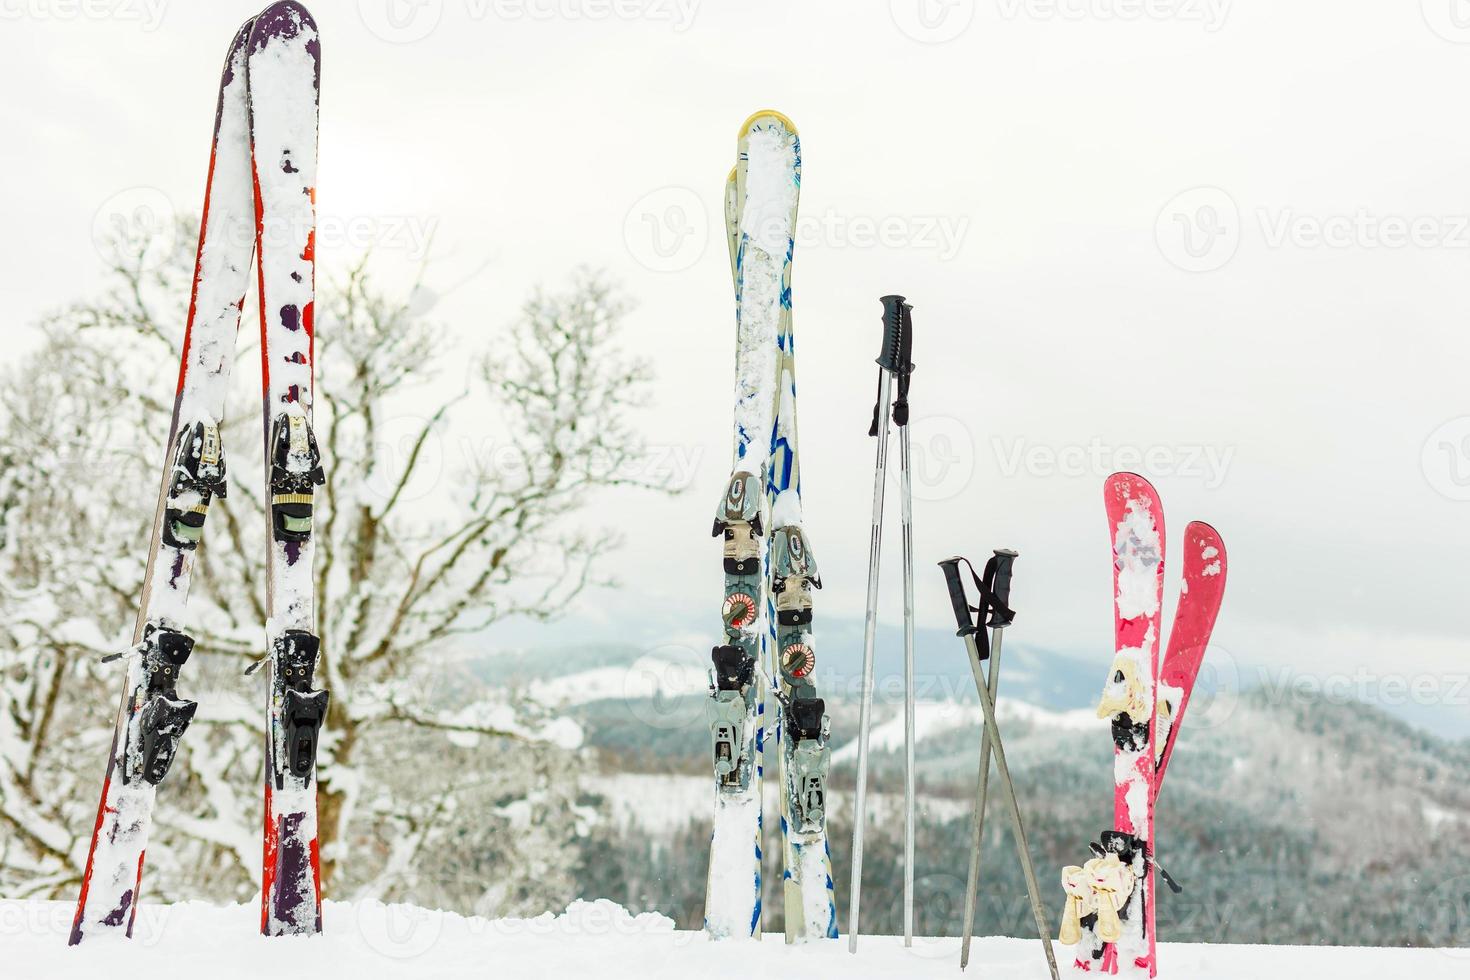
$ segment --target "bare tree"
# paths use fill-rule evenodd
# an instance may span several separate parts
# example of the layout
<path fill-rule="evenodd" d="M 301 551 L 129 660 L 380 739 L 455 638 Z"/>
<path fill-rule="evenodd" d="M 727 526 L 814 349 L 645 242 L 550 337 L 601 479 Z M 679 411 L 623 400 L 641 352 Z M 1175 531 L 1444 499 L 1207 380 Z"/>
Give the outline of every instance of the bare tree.
<path fill-rule="evenodd" d="M 576 805 L 577 730 L 477 676 L 483 630 L 508 616 L 551 617 L 598 577 L 598 560 L 615 539 L 583 517 L 589 502 L 608 487 L 660 487 L 640 474 L 641 444 L 629 420 L 648 389 L 649 369 L 617 349 L 627 301 L 601 276 L 578 271 L 564 292 L 536 292 L 510 329 L 491 332 L 489 349 L 467 358 L 421 310 L 421 290 L 393 296 L 378 289 L 366 258 L 318 297 L 316 426 L 329 473 L 317 519 L 317 592 L 323 680 L 334 694 L 319 766 L 323 873 L 329 890 L 403 898 L 433 888 L 438 902 L 490 912 L 536 911 L 567 896 L 581 812 Z M 6 676 L 0 710 L 0 887 L 9 894 L 63 896 L 78 883 L 119 682 L 96 658 L 125 644 L 136 609 L 192 259 L 189 248 L 159 251 L 157 239 L 134 235 L 117 242 L 107 294 L 47 319 L 43 347 L 12 369 L 0 397 L 0 665 Z M 155 897 L 246 898 L 258 885 L 263 690 L 239 672 L 263 648 L 265 525 L 258 400 L 249 393 L 253 321 L 247 308 L 226 440 L 232 478 L 229 497 L 214 504 L 197 565 L 188 626 L 199 642 L 183 687 L 203 705 L 157 806 L 148 888 Z"/>

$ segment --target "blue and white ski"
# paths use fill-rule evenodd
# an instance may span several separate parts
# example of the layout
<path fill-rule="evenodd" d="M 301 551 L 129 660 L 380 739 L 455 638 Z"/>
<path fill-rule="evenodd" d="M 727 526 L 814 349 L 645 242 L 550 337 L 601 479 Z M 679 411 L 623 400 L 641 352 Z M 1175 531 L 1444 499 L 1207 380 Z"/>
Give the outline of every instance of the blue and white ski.
<path fill-rule="evenodd" d="M 725 592 L 722 613 L 725 643 L 713 650 L 712 690 L 708 708 L 717 789 L 704 923 L 713 937 L 759 936 L 761 923 L 762 789 L 766 701 L 773 701 L 773 742 L 779 750 L 779 793 L 784 866 L 783 899 L 787 942 L 838 935 L 825 822 L 826 783 L 830 762 L 828 717 L 813 684 L 812 593 L 821 583 L 803 530 L 796 426 L 791 274 L 801 169 L 799 135 L 789 119 L 771 110 L 753 115 L 740 129 L 738 161 L 727 182 L 725 209 L 737 310 L 734 465 L 713 529 L 724 541 Z"/>

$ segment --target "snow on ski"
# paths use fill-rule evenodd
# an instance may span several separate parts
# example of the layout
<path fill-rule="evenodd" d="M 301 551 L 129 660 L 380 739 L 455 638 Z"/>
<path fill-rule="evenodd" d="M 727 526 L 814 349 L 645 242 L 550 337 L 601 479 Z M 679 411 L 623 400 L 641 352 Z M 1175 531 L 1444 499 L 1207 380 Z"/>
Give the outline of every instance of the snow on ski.
<path fill-rule="evenodd" d="M 139 612 L 99 807 L 70 936 L 73 946 L 89 935 L 120 929 L 131 935 L 139 894 L 156 788 L 170 766 L 180 737 L 194 714 L 195 703 L 178 698 L 175 684 L 194 643 L 183 631 L 193 561 L 210 499 L 225 494 L 223 453 L 219 437 L 244 294 L 247 288 L 254 241 L 251 229 L 253 206 L 249 163 L 246 50 L 253 23 L 248 21 L 238 30 L 227 55 L 221 78 L 195 270 L 176 393 Z"/>
<path fill-rule="evenodd" d="M 325 481 L 312 427 L 315 200 L 320 48 L 316 24 L 300 4 L 284 2 L 269 6 L 257 19 L 249 41 L 250 149 L 257 209 L 264 437 L 270 532 L 267 548 L 267 656 L 268 716 L 261 930 L 267 936 L 321 931 L 321 904 L 315 772 L 317 744 L 328 705 L 327 691 L 312 689 L 321 644 L 315 632 L 312 525 L 315 487 Z"/>
<path fill-rule="evenodd" d="M 725 208 L 737 309 L 734 466 L 713 530 L 724 539 L 724 644 L 714 649 L 711 699 L 707 702 L 716 779 L 715 814 L 706 897 L 705 928 L 714 937 L 760 935 L 762 798 L 765 701 L 774 694 L 774 741 L 779 750 L 780 806 L 784 864 L 783 893 L 787 941 L 837 934 L 825 824 L 826 775 L 830 762 L 826 711 L 812 684 L 812 590 L 821 587 L 815 562 L 803 532 L 795 417 L 794 345 L 791 317 L 791 267 L 800 183 L 800 141 L 794 125 L 778 112 L 755 113 L 740 129 L 738 163 L 726 182 Z"/>

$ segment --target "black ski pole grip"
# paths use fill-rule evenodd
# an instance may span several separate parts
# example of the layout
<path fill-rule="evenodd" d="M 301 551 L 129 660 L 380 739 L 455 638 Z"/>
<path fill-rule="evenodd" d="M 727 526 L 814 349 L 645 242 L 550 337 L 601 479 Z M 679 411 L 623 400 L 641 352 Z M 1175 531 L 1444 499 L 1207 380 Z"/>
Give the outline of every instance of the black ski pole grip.
<path fill-rule="evenodd" d="M 947 587 L 957 625 L 957 635 L 966 636 L 977 632 L 971 615 L 959 567 L 964 558 L 954 557 L 938 563 L 944 573 Z"/>
<path fill-rule="evenodd" d="M 1019 553 L 1011 549 L 996 549 L 991 560 L 994 564 L 994 573 L 991 591 L 998 605 L 1004 608 L 1010 608 L 1010 594 L 1013 571 L 1013 565 Z"/>
<path fill-rule="evenodd" d="M 912 313 L 913 305 L 904 300 L 901 304 L 901 313 L 900 317 L 901 327 L 898 352 L 898 372 L 905 376 L 911 373 L 914 367 L 912 360 L 912 342 L 913 336 Z"/>
<path fill-rule="evenodd" d="M 902 355 L 906 348 L 905 333 L 906 321 L 905 312 L 906 304 L 905 297 L 898 295 L 885 295 L 880 300 L 884 306 L 883 319 L 883 344 L 881 352 L 876 362 L 881 368 L 895 374 L 903 373 L 908 360 Z"/>

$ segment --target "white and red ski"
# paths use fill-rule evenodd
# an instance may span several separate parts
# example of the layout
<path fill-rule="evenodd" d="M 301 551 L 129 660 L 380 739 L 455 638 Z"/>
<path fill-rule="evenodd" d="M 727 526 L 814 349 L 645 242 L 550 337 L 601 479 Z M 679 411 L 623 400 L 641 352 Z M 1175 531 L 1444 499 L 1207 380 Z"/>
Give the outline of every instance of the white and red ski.
<path fill-rule="evenodd" d="M 321 644 L 315 632 L 312 525 L 316 487 L 324 482 L 321 457 L 312 429 L 314 265 L 320 45 L 316 24 L 300 3 L 275 3 L 257 16 L 249 42 L 250 149 L 255 201 L 260 299 L 263 412 L 269 530 L 267 550 L 267 634 L 268 694 L 261 930 L 266 935 L 313 933 L 321 929 L 321 897 L 315 771 L 317 748 L 328 705 L 327 691 L 312 688 Z"/>
<path fill-rule="evenodd" d="M 117 928 L 131 935 L 157 784 L 164 778 L 197 705 L 179 696 L 175 685 L 194 643 L 182 630 L 193 563 L 210 501 L 226 493 L 220 428 L 252 257 L 258 255 L 269 517 L 267 658 L 270 677 L 262 930 L 270 935 L 320 930 L 320 895 L 313 773 L 316 747 L 326 707 L 326 692 L 310 690 L 319 647 L 314 633 L 311 522 L 314 487 L 323 482 L 320 456 L 310 429 L 311 416 L 317 111 L 320 53 L 316 26 L 302 5 L 285 2 L 270 5 L 235 34 L 222 75 L 194 281 L 160 495 L 124 691 L 70 941 Z"/>
<path fill-rule="evenodd" d="M 1195 521 L 1186 527 L 1183 584 L 1167 650 L 1161 663 L 1159 656 L 1163 574 L 1166 542 L 1163 508 L 1155 489 L 1139 475 L 1119 472 L 1105 482 L 1105 501 L 1114 554 L 1115 656 L 1097 713 L 1110 720 L 1115 749 L 1114 826 L 1092 846 L 1093 856 L 1084 866 L 1064 868 L 1062 879 L 1067 896 L 1060 941 L 1077 946 L 1074 964 L 1078 971 L 1146 977 L 1157 976 L 1155 804 L 1223 597 L 1227 563 L 1222 538 L 1210 525 Z"/>
<path fill-rule="evenodd" d="M 75 945 L 90 935 L 119 930 L 132 935 L 156 788 L 168 769 L 196 705 L 178 697 L 175 683 L 194 642 L 182 631 L 194 558 L 211 498 L 225 495 L 224 462 L 219 434 L 254 245 L 252 188 L 249 159 L 246 54 L 253 21 L 247 21 L 233 39 L 222 72 L 193 284 L 158 504 L 156 509 L 140 609 L 127 662 L 125 685 L 69 942 Z"/>

